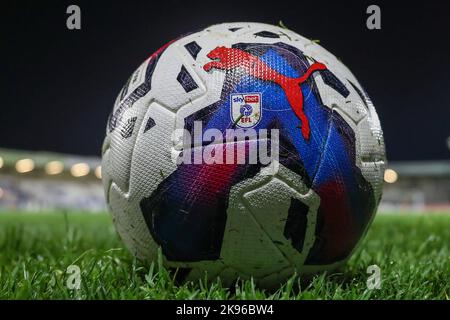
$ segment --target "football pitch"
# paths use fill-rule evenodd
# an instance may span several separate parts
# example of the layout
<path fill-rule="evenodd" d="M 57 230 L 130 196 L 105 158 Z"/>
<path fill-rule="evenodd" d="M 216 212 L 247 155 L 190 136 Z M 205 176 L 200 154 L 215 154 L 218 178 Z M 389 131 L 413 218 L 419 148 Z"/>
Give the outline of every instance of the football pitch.
<path fill-rule="evenodd" d="M 92 214 L 76 212 L 31 214 L 0 212 L 0 299 L 444 299 L 448 300 L 450 295 L 450 214 L 378 214 L 365 240 L 345 267 L 334 273 L 317 275 L 309 279 L 304 279 L 294 276 L 277 291 L 262 290 L 256 287 L 251 280 L 240 281 L 230 288 L 223 288 L 219 279 L 186 283 L 176 282 L 174 271 L 165 270 L 158 261 L 147 265 L 135 260 L 121 244 L 108 214 Z M 372 275 L 366 271 L 370 265 L 377 265 L 380 269 L 381 284 L 379 289 L 368 289 L 367 280 Z"/>

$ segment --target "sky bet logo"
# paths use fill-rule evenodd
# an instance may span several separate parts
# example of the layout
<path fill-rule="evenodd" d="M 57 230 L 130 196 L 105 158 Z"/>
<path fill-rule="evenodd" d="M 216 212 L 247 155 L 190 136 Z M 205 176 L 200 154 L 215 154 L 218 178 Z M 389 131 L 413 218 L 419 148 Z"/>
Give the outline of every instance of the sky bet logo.
<path fill-rule="evenodd" d="M 256 126 L 260 121 L 262 116 L 261 99 L 261 93 L 239 93 L 237 94 L 231 94 L 231 102 L 230 113 L 232 121 L 237 127 L 244 128 L 251 128 Z"/>

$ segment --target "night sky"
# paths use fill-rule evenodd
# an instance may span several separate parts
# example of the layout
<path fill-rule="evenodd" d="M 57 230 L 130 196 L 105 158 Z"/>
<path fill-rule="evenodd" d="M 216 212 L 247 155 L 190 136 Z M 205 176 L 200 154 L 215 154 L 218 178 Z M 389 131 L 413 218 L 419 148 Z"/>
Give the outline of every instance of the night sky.
<path fill-rule="evenodd" d="M 31 150 L 42 150 L 85 155 L 99 155 L 107 118 L 117 94 L 134 69 L 159 47 L 179 35 L 222 22 L 246 21 L 276 24 L 281 20 L 289 28 L 308 38 L 320 40 L 320 44 L 341 59 L 352 71 L 370 95 L 377 109 L 385 135 L 388 160 L 450 159 L 446 141 L 450 133 L 450 1 L 423 1 L 420 7 L 409 1 L 354 1 L 286 1 L 282 0 L 264 1 L 207 1 L 203 2 L 163 0 L 143 1 L 61 1 L 2 1 L 0 28 L 1 54 L 0 72 L 1 104 L 0 129 L 0 147 Z M 71 31 L 66 28 L 66 8 L 71 4 L 80 5 L 82 12 L 82 31 Z M 382 14 L 382 29 L 371 31 L 366 28 L 366 9 L 369 4 L 379 4 Z"/>

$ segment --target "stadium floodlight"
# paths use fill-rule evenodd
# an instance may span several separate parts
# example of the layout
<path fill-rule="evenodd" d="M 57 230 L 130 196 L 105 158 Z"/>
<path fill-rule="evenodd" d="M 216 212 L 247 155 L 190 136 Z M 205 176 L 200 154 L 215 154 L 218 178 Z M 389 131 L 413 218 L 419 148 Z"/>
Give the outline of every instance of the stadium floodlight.
<path fill-rule="evenodd" d="M 101 179 L 102 177 L 102 173 L 101 166 L 97 166 L 95 170 L 95 174 L 98 179 Z"/>
<path fill-rule="evenodd" d="M 72 176 L 77 177 L 83 177 L 89 174 L 90 170 L 90 167 L 85 163 L 76 163 L 78 164 L 74 164 L 71 168 L 71 172 Z"/>
<path fill-rule="evenodd" d="M 3 158 L 1 156 L 0 158 L 0 168 L 2 168 L 4 164 Z"/>
<path fill-rule="evenodd" d="M 33 160 L 31 159 L 22 159 L 18 161 L 17 160 L 15 167 L 17 172 L 20 173 L 27 173 L 33 171 L 35 167 L 35 164 Z"/>
<path fill-rule="evenodd" d="M 386 169 L 384 175 L 384 181 L 391 184 L 396 182 L 398 180 L 398 176 L 397 172 L 392 169 Z"/>
<path fill-rule="evenodd" d="M 62 173 L 64 169 L 64 165 L 62 162 L 58 161 L 50 161 L 52 162 L 48 162 L 45 167 L 45 172 L 49 175 L 57 175 Z"/>

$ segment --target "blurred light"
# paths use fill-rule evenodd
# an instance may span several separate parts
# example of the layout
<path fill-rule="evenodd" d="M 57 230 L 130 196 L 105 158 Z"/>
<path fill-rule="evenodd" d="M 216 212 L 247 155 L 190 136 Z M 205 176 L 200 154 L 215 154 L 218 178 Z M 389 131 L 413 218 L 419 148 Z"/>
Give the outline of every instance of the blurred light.
<path fill-rule="evenodd" d="M 398 180 L 398 176 L 397 172 L 391 169 L 386 169 L 384 175 L 384 181 L 388 183 L 394 183 Z"/>
<path fill-rule="evenodd" d="M 57 175 L 63 172 L 64 168 L 64 166 L 62 162 L 58 161 L 52 161 L 48 163 L 47 163 L 45 167 L 45 172 L 49 175 Z"/>
<path fill-rule="evenodd" d="M 27 173 L 33 171 L 35 167 L 35 164 L 33 160 L 31 159 L 24 159 L 17 161 L 15 167 L 18 173 Z"/>
<path fill-rule="evenodd" d="M 447 146 L 450 151 L 450 135 L 447 139 Z"/>
<path fill-rule="evenodd" d="M 0 199 L 4 196 L 4 192 L 2 188 L 0 188 Z"/>
<path fill-rule="evenodd" d="M 75 177 L 81 177 L 85 176 L 89 174 L 90 170 L 89 166 L 85 163 L 79 163 L 72 166 L 70 172 L 71 170 L 71 174 Z"/>
<path fill-rule="evenodd" d="M 2 168 L 4 164 L 3 158 L 1 156 L 0 158 L 0 168 Z"/>
<path fill-rule="evenodd" d="M 102 170 L 101 166 L 97 166 L 99 167 L 96 167 L 95 172 L 96 177 L 99 179 L 103 178 L 102 177 Z"/>

